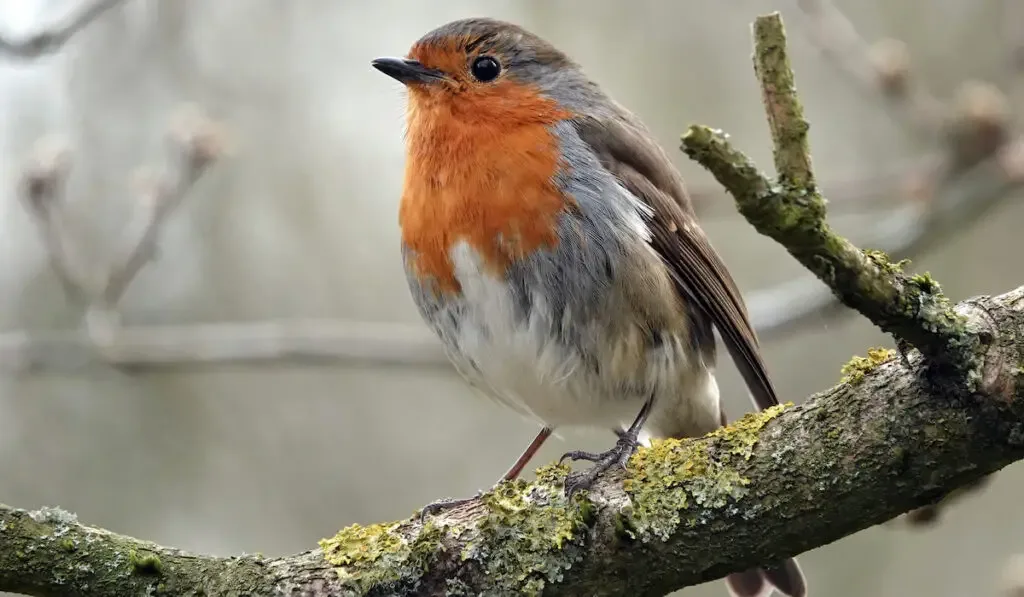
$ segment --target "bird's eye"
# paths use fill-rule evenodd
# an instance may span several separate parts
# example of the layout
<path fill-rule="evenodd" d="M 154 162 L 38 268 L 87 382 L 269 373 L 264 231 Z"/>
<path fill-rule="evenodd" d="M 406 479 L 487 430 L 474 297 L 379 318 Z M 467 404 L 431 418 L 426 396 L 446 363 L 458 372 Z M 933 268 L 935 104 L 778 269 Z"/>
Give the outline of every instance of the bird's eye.
<path fill-rule="evenodd" d="M 501 73 L 501 66 L 497 60 L 490 56 L 480 56 L 475 59 L 471 66 L 471 72 L 474 78 L 482 82 L 488 82 L 493 80 Z"/>

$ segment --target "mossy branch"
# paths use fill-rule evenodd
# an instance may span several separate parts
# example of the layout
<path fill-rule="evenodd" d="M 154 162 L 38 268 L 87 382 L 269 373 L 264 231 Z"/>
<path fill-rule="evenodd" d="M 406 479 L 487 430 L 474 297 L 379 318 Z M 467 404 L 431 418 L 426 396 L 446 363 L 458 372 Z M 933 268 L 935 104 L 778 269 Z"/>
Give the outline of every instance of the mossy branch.
<path fill-rule="evenodd" d="M 778 12 L 758 18 L 753 26 L 755 72 L 759 80 L 774 147 L 774 161 L 779 179 L 772 181 L 753 164 L 752 160 L 731 145 L 724 133 L 704 126 L 691 126 L 682 139 L 682 150 L 714 175 L 735 199 L 740 212 L 759 232 L 779 242 L 809 270 L 824 282 L 844 304 L 858 311 L 882 329 L 922 351 L 934 364 L 949 365 L 965 375 L 972 371 L 976 338 L 967 332 L 938 285 L 930 276 L 905 274 L 900 263 L 893 263 L 882 252 L 861 250 L 832 230 L 826 221 L 826 202 L 815 185 L 808 140 L 809 127 L 803 115 L 787 53 L 783 24 Z"/>
<path fill-rule="evenodd" d="M 755 73 L 761 84 L 762 97 L 773 141 L 775 166 L 781 183 L 788 188 L 813 189 L 815 185 L 808 138 L 809 124 L 803 117 L 803 108 L 797 97 L 794 77 L 789 60 L 783 24 L 779 13 L 757 18 L 752 27 L 754 40 L 754 63 Z"/>
<path fill-rule="evenodd" d="M 913 354 L 910 368 L 890 353 L 879 351 L 858 364 L 853 375 L 798 407 L 778 408 L 745 418 L 704 438 L 660 441 L 634 455 L 626 471 L 600 480 L 593 491 L 568 503 L 561 488 L 566 470 L 551 465 L 540 470 L 535 482 L 506 483 L 472 503 L 421 524 L 417 517 L 391 523 L 348 527 L 304 554 L 272 559 L 250 556 L 223 558 L 191 554 L 81 525 L 69 514 L 56 510 L 30 512 L 0 506 L 0 590 L 44 596 L 202 595 L 206 596 L 481 595 L 611 595 L 658 596 L 763 562 L 813 549 L 920 507 L 1024 457 L 1024 290 L 1023 286 L 1003 296 L 975 298 L 956 307 L 967 327 L 985 338 L 976 390 L 935 395 L 935 386 L 920 376 L 922 357 Z"/>

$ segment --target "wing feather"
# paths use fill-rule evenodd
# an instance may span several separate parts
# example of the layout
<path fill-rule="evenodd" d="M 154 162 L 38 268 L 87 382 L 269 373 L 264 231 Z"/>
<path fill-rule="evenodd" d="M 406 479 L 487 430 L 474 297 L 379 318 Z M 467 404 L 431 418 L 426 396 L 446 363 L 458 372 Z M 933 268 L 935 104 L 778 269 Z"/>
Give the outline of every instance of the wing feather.
<path fill-rule="evenodd" d="M 642 125 L 630 114 L 617 106 L 617 118 L 580 118 L 574 122 L 579 136 L 599 157 L 604 167 L 615 176 L 623 187 L 651 208 L 648 224 L 652 234 L 651 245 L 671 271 L 677 290 L 688 304 L 694 305 L 709 318 L 722 337 L 758 408 L 763 410 L 778 403 L 777 395 L 760 352 L 757 338 L 749 319 L 740 291 L 725 265 L 698 224 L 680 175 L 665 153 Z"/>

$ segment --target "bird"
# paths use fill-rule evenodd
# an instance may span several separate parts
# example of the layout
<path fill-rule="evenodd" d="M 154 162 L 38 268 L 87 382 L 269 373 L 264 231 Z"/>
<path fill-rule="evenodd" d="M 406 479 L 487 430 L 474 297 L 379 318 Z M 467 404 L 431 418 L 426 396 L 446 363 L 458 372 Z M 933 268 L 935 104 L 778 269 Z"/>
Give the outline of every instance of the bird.
<path fill-rule="evenodd" d="M 402 262 L 415 308 L 440 341 L 455 370 L 478 392 L 539 425 L 537 435 L 499 481 L 515 479 L 555 429 L 576 427 L 613 430 L 619 439 L 604 453 L 569 452 L 561 459 L 594 463 L 565 480 L 568 495 L 586 488 L 607 471 L 625 465 L 642 438 L 700 437 L 726 424 L 716 380 L 716 329 L 739 370 L 757 408 L 764 409 L 780 403 L 737 285 L 699 224 L 680 173 L 646 126 L 632 113 L 613 99 L 569 55 L 517 24 L 477 16 L 442 24 L 415 41 L 405 57 L 382 57 L 371 60 L 372 67 L 403 84 L 407 92 L 404 177 L 398 211 Z M 726 586 L 735 597 L 762 597 L 778 590 L 790 597 L 806 597 L 806 581 L 798 562 L 790 557 L 726 576 Z M 439 509 L 469 500 L 445 500 L 431 505 Z"/>

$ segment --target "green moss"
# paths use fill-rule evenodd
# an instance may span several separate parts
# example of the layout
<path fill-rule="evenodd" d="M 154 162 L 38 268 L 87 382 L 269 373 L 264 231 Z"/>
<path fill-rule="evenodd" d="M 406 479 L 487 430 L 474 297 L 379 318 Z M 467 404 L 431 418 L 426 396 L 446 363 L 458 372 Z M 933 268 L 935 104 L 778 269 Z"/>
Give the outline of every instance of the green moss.
<path fill-rule="evenodd" d="M 851 360 L 842 366 L 841 371 L 842 376 L 841 383 L 857 384 L 863 381 L 866 374 L 876 368 L 880 365 L 893 359 L 897 354 L 895 350 L 882 348 L 869 348 L 867 357 L 854 356 Z"/>
<path fill-rule="evenodd" d="M 741 475 L 736 466 L 750 458 L 764 426 L 779 415 L 787 406 L 779 405 L 758 413 L 750 413 L 732 424 L 717 430 L 702 438 L 657 440 L 649 448 L 641 447 L 633 457 L 624 488 L 633 502 L 622 529 L 636 539 L 647 540 L 651 536 L 666 540 L 680 524 L 694 525 L 700 522 L 694 515 L 687 515 L 686 510 L 692 506 L 701 506 L 703 511 L 709 508 L 721 508 L 744 497 L 750 481 Z"/>
<path fill-rule="evenodd" d="M 884 272 L 891 274 L 902 274 L 905 267 L 910 264 L 910 260 L 906 259 L 895 262 L 893 262 L 887 253 L 883 251 L 870 249 L 862 249 L 863 255 L 872 263 Z"/>
<path fill-rule="evenodd" d="M 941 292 L 941 288 L 938 282 L 931 276 L 929 272 L 923 272 L 925 273 L 912 275 L 910 279 L 915 286 L 923 292 L 932 293 L 936 294 Z"/>
<path fill-rule="evenodd" d="M 629 517 L 621 513 L 616 513 L 613 522 L 615 535 L 619 540 L 626 541 L 633 541 L 636 537 L 636 529 L 633 528 Z"/>
<path fill-rule="evenodd" d="M 141 554 L 133 548 L 129 552 L 129 563 L 134 573 L 148 575 L 159 575 L 163 573 L 163 564 L 160 559 L 156 554 L 149 553 Z"/>

